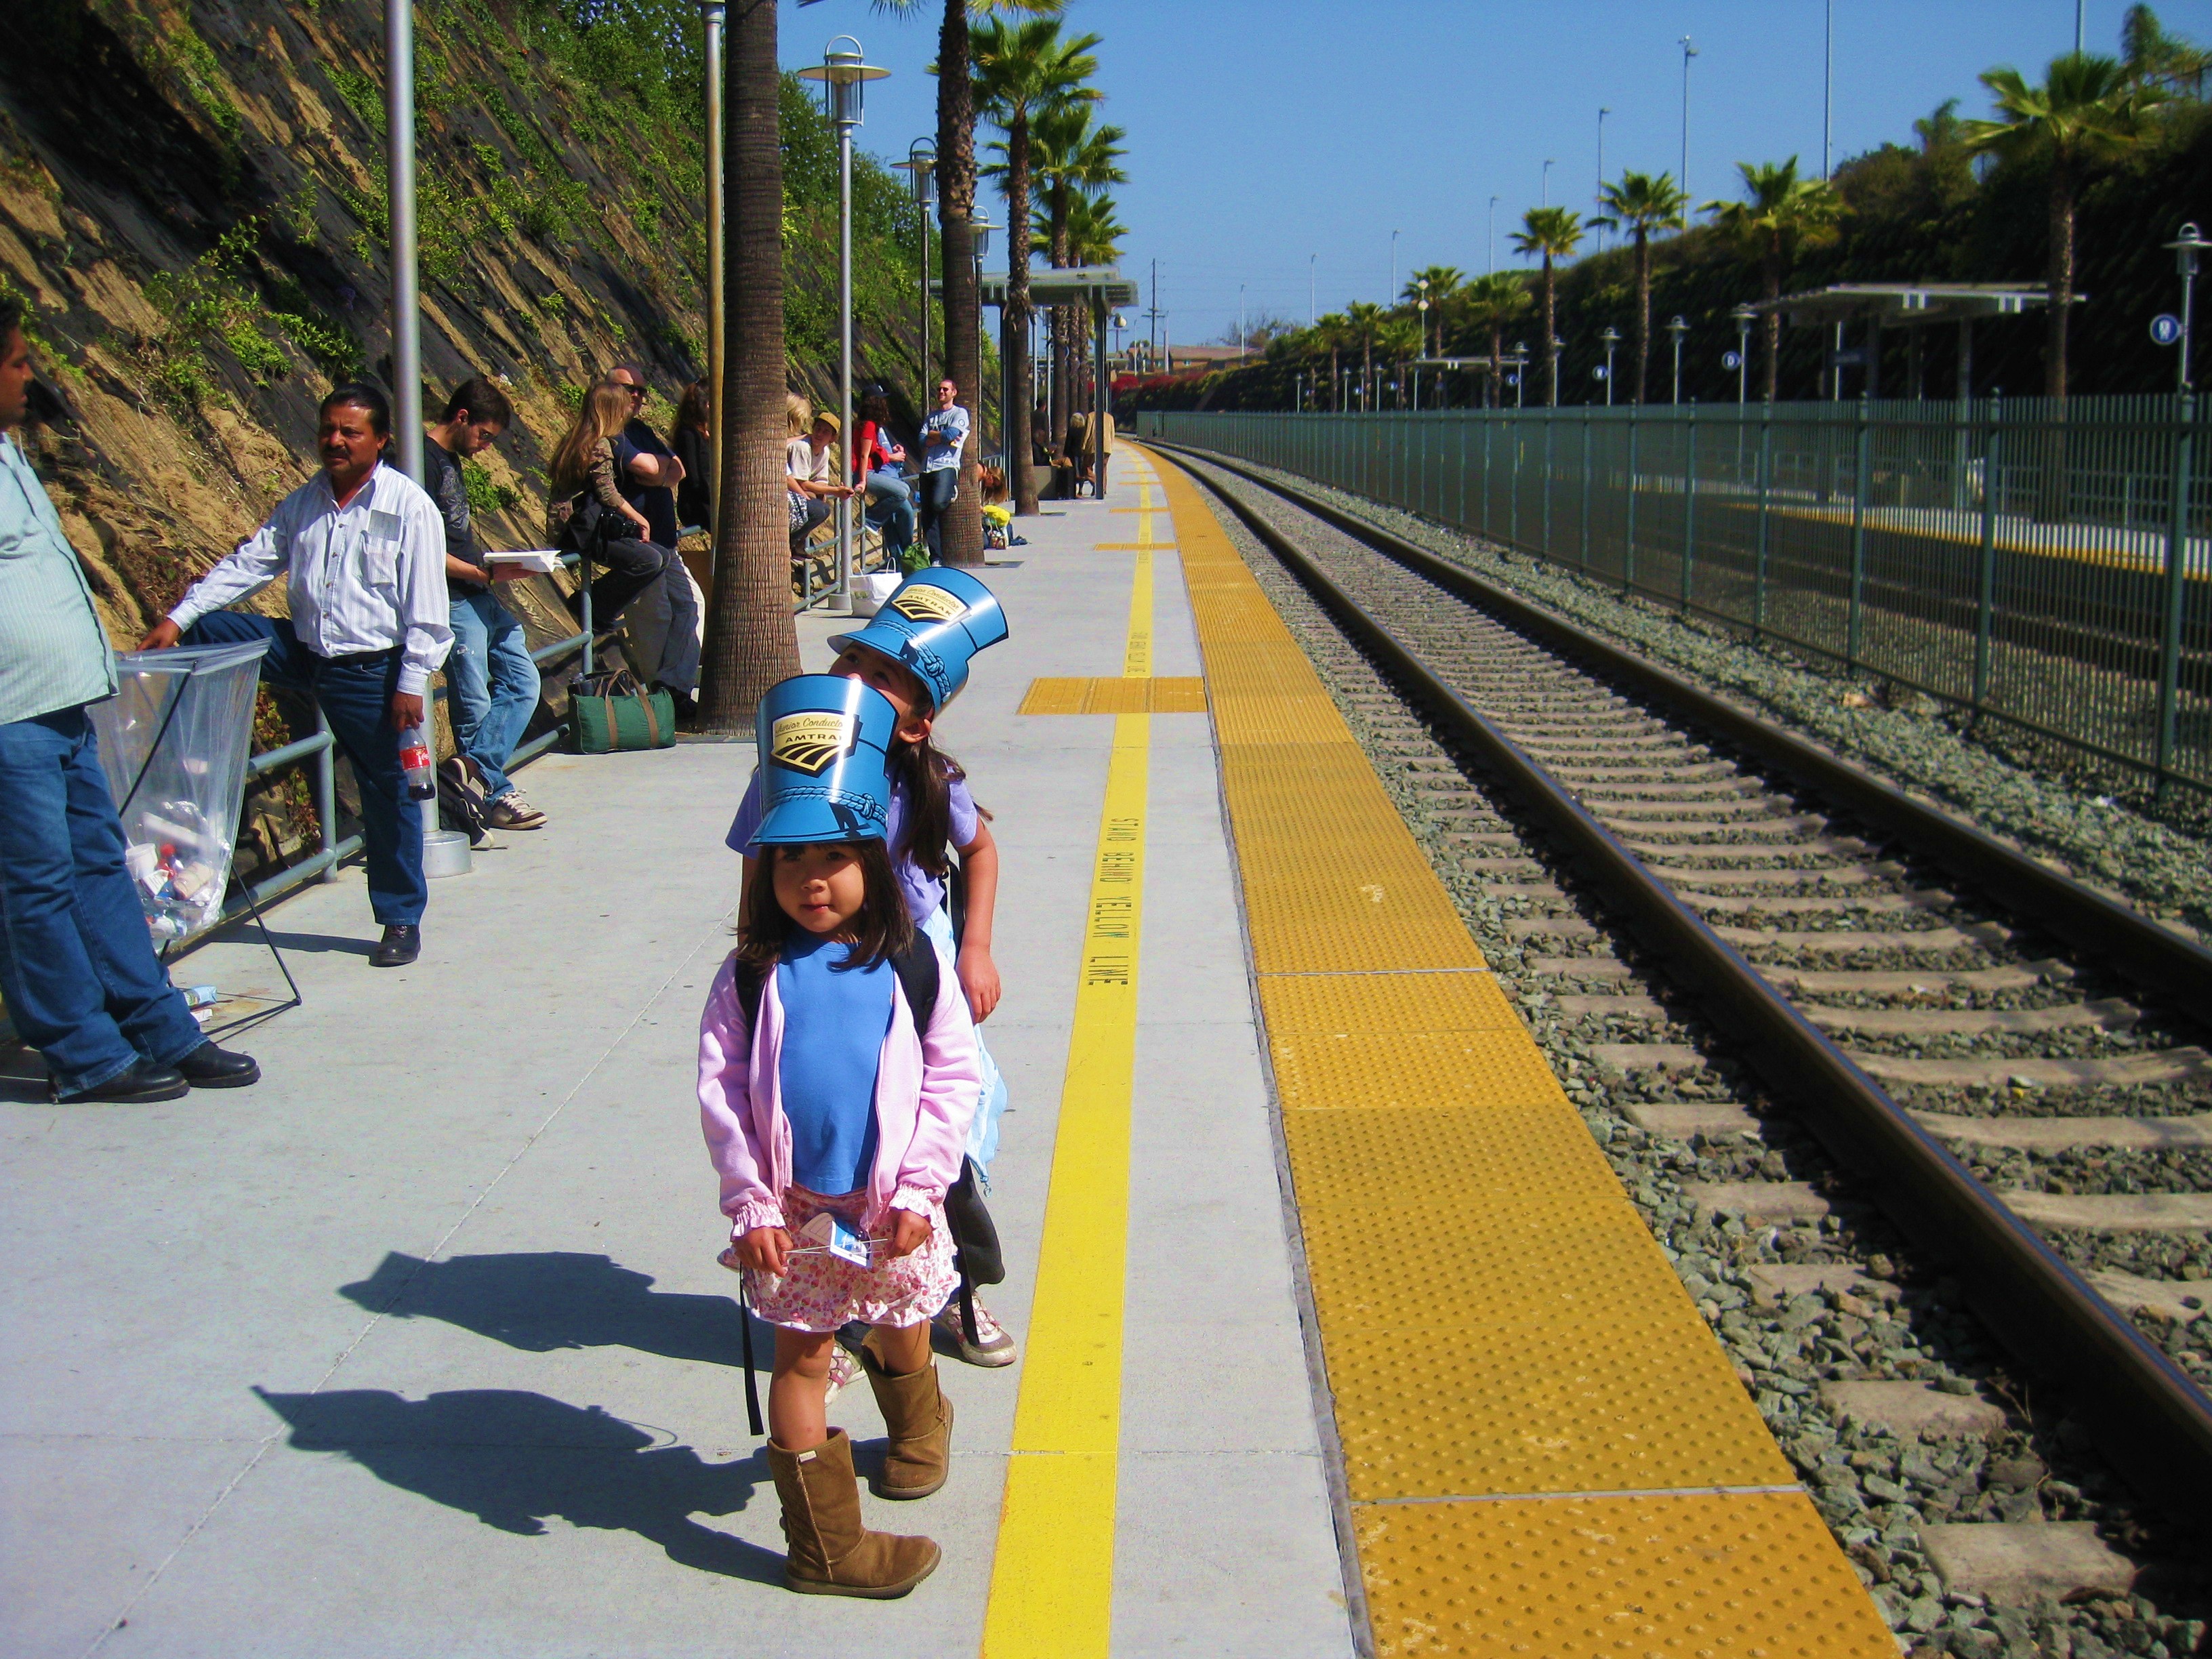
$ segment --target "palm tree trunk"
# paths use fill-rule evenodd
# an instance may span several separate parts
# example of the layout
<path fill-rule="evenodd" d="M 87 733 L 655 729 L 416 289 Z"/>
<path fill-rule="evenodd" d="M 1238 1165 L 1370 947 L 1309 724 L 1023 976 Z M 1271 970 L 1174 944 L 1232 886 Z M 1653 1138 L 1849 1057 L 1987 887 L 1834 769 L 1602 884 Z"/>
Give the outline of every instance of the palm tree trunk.
<path fill-rule="evenodd" d="M 1637 313 L 1635 320 L 1635 380 L 1632 403 L 1640 405 L 1644 402 L 1650 352 L 1651 264 L 1648 228 L 1640 223 L 1636 228 L 1635 264 L 1637 290 Z"/>
<path fill-rule="evenodd" d="M 2075 197 L 2072 171 L 2063 161 L 2054 161 L 2051 175 L 2049 209 L 2046 327 L 2045 393 L 2053 402 L 2063 404 L 2068 394 L 2068 343 L 2069 313 L 2074 289 L 2075 259 Z"/>
<path fill-rule="evenodd" d="M 978 469 L 983 416 L 980 289 L 975 267 L 971 225 L 976 180 L 972 72 L 965 0 L 945 0 L 938 58 L 938 172 L 944 276 L 943 291 L 947 372 L 971 418 L 971 428 L 962 454 L 958 496 L 941 523 L 942 561 L 948 565 L 980 566 L 984 562 Z"/>
<path fill-rule="evenodd" d="M 1544 350 L 1548 380 L 1547 406 L 1557 407 L 1559 401 L 1559 366 L 1555 330 L 1556 291 L 1555 272 L 1551 253 L 1546 252 L 1542 269 Z"/>
<path fill-rule="evenodd" d="M 1028 116 L 1018 112 L 1007 133 L 1007 177 L 1009 270 L 1005 335 L 1010 398 L 1003 416 L 1006 465 L 1016 514 L 1034 516 L 1040 511 L 1030 436 L 1032 392 L 1029 344 L 1031 317 L 1028 251 L 1030 240 L 1030 137 Z"/>
<path fill-rule="evenodd" d="M 781 239 L 782 207 L 776 19 L 774 0 L 739 0 L 729 9 L 725 199 L 729 247 L 722 428 L 718 432 L 720 480 L 713 587 L 704 646 L 701 719 L 704 730 L 730 735 L 750 731 L 759 697 L 769 686 L 801 671 L 793 623 L 784 473 L 785 354 Z"/>
<path fill-rule="evenodd" d="M 1052 367 L 1048 426 L 1048 451 L 1058 452 L 1070 421 L 1072 407 L 1069 382 L 1072 368 L 1067 307 L 1056 306 L 1051 309 L 1049 328 Z M 1071 189 L 1063 184 L 1055 187 L 1052 204 L 1050 264 L 1057 270 L 1072 264 Z"/>
<path fill-rule="evenodd" d="M 1781 337 L 1781 318 L 1778 311 L 1769 309 L 1763 316 L 1764 373 L 1764 400 L 1770 404 L 1777 400 L 1778 384 L 1778 357 Z M 1763 297 L 1770 304 L 1780 297 L 1782 281 L 1781 259 L 1779 246 L 1771 243 L 1762 263 Z"/>
<path fill-rule="evenodd" d="M 1502 407 L 1502 325 L 1493 323 L 1489 331 L 1489 374 L 1487 378 L 1487 404 L 1493 409 Z"/>

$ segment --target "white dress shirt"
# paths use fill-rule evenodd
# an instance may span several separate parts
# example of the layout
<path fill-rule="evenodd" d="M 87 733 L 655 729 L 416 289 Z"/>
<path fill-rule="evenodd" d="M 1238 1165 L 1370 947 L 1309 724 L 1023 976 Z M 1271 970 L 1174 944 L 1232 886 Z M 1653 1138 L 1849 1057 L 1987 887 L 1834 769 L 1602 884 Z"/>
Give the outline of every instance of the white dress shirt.
<path fill-rule="evenodd" d="M 326 659 L 403 647 L 398 690 L 420 696 L 451 649 L 450 606 L 445 577 L 446 530 L 438 507 L 417 483 L 380 462 L 343 508 L 334 501 L 326 474 L 320 471 L 279 502 L 263 528 L 202 578 L 169 614 L 181 629 L 258 591 L 281 574 L 287 575 L 291 621 L 298 641 Z"/>

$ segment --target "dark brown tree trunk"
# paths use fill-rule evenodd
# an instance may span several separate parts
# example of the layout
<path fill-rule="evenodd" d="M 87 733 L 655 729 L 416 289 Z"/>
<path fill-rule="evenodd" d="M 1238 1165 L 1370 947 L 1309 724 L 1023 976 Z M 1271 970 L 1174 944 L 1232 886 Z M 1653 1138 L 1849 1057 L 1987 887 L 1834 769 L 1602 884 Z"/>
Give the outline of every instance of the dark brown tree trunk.
<path fill-rule="evenodd" d="M 1632 402 L 1639 406 L 1645 401 L 1650 337 L 1650 297 L 1651 268 L 1648 228 L 1639 224 L 1636 228 L 1635 264 L 1637 291 L 1637 313 L 1635 321 L 1635 364 Z"/>
<path fill-rule="evenodd" d="M 1030 434 L 1032 397 L 1030 337 L 1031 317 L 1028 251 L 1030 231 L 1029 117 L 1018 113 L 1007 131 L 1008 277 L 1005 336 L 1010 398 L 1004 415 L 1008 479 L 1018 514 L 1036 515 L 1040 509 Z"/>
<path fill-rule="evenodd" d="M 976 179 L 972 72 L 965 0 L 945 0 L 938 58 L 938 173 L 943 260 L 946 372 L 970 416 L 970 431 L 960 461 L 958 496 L 941 521 L 941 558 L 947 565 L 979 566 L 984 562 L 978 469 L 983 421 L 980 293 L 971 229 Z"/>
<path fill-rule="evenodd" d="M 1764 400 L 1771 404 L 1777 400 L 1778 384 L 1778 359 L 1781 337 L 1781 318 L 1778 311 L 1769 309 L 1763 316 L 1764 373 Z M 1782 256 L 1778 237 L 1771 241 L 1762 264 L 1763 298 L 1771 304 L 1780 297 L 1782 281 Z"/>
<path fill-rule="evenodd" d="M 776 16 L 774 0 L 738 0 L 728 8 L 725 213 L 728 240 L 723 428 L 719 434 L 715 559 L 702 665 L 700 720 L 704 730 L 732 736 L 750 730 L 758 698 L 771 685 L 801 671 L 794 630 L 784 471 L 786 373 L 781 238 L 783 194 L 781 164 Z"/>
<path fill-rule="evenodd" d="M 1548 381 L 1547 404 L 1553 407 L 1558 406 L 1559 369 L 1555 330 L 1556 287 L 1555 273 L 1552 255 L 1546 252 L 1542 269 L 1544 354 Z"/>
<path fill-rule="evenodd" d="M 1071 420 L 1073 407 L 1070 388 L 1073 355 L 1069 343 L 1071 336 L 1068 307 L 1056 306 L 1051 309 L 1049 324 L 1052 363 L 1048 438 L 1048 451 L 1058 452 Z M 1050 261 L 1056 269 L 1072 265 L 1072 230 L 1068 222 L 1072 209 L 1071 192 L 1063 185 L 1054 200 Z"/>

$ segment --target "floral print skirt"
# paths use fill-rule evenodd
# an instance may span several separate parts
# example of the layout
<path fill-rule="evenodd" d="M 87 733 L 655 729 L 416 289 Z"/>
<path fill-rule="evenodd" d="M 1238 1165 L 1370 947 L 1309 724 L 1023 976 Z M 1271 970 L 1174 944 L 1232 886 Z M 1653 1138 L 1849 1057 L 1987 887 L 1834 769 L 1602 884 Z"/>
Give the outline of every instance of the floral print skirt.
<path fill-rule="evenodd" d="M 791 1256 L 781 1279 L 748 1269 L 742 1272 L 747 1297 L 754 1311 L 770 1325 L 812 1333 L 832 1332 L 852 1322 L 906 1328 L 929 1320 L 945 1305 L 958 1285 L 953 1248 L 942 1206 L 932 1206 L 930 1236 L 922 1245 L 904 1258 L 888 1255 L 890 1217 L 887 1215 L 871 1233 L 872 1265 L 866 1267 L 823 1249 Z M 781 1194 L 786 1228 L 794 1237 L 817 1213 L 828 1211 L 858 1231 L 867 1205 L 866 1189 L 831 1197 L 793 1185 Z"/>

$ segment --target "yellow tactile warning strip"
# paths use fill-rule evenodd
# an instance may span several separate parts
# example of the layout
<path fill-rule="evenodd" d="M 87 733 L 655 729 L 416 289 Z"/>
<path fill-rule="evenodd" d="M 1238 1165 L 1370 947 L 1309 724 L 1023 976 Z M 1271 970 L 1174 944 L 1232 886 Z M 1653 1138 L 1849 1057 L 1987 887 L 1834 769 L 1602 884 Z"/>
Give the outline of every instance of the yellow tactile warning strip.
<path fill-rule="evenodd" d="M 1369 1616 L 1378 1655 L 1755 1655 L 1890 1659 L 1894 1642 L 1511 1006 L 1310 664 L 1188 478 L 1158 460 L 1201 647 L 1252 954 Z"/>
<path fill-rule="evenodd" d="M 1202 678 L 1196 677 L 1123 677 L 1118 678 L 1071 678 L 1042 677 L 1034 678 L 1017 713 L 1023 715 L 1048 715 L 1205 713 L 1206 705 Z"/>

